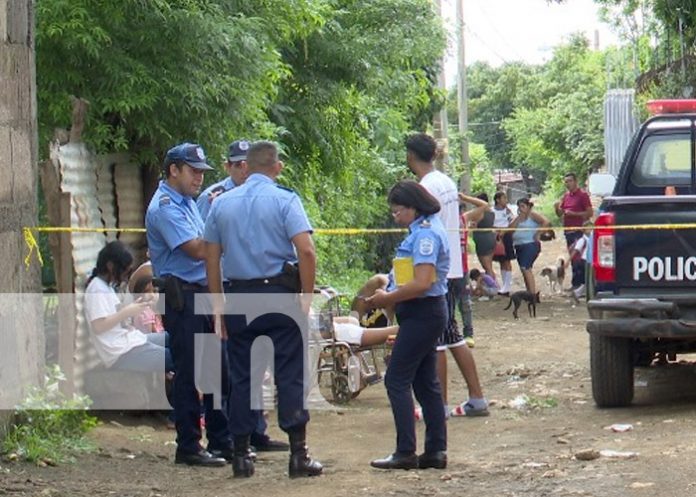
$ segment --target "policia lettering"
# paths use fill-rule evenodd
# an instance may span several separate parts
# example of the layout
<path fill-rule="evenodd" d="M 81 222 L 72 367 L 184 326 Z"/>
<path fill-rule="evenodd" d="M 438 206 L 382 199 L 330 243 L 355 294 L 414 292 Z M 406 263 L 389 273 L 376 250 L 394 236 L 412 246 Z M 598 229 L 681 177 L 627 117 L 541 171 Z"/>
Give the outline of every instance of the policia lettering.
<path fill-rule="evenodd" d="M 633 262 L 633 281 L 640 281 L 641 276 L 646 275 L 653 281 L 684 281 L 685 279 L 691 281 L 696 281 L 696 256 L 684 257 L 680 256 L 678 257 L 654 257 L 650 258 L 644 257 L 634 257 Z"/>

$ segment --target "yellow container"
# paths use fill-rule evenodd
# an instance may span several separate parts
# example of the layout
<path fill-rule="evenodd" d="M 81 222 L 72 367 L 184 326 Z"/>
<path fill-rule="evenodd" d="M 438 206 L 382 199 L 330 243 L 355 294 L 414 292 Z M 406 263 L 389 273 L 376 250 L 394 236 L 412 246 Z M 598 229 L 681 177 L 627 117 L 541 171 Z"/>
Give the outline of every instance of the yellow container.
<path fill-rule="evenodd" d="M 415 276 L 414 266 L 412 257 L 398 257 L 393 259 L 394 279 L 397 287 L 405 284 L 413 280 Z M 433 271 L 432 283 L 437 282 L 437 275 L 436 271 Z"/>
<path fill-rule="evenodd" d="M 398 257 L 393 259 L 394 278 L 396 286 L 401 286 L 413 280 L 414 278 L 414 272 L 413 257 Z"/>

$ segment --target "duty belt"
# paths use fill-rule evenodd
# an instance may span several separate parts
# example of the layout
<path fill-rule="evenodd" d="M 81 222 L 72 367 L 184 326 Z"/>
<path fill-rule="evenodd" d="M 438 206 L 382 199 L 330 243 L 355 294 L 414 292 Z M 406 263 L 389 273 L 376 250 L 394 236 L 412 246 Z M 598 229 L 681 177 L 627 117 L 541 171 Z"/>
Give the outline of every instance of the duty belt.
<path fill-rule="evenodd" d="M 233 279 L 227 279 L 224 283 L 225 286 L 235 289 L 239 289 L 263 286 L 285 286 L 284 283 L 287 279 L 282 275 L 271 277 L 245 280 Z"/>

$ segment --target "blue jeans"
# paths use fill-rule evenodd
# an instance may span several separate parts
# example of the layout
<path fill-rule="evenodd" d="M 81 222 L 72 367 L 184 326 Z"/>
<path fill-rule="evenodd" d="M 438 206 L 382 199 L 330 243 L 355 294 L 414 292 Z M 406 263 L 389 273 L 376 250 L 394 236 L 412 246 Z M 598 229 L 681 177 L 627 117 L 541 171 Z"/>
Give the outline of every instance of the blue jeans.
<path fill-rule="evenodd" d="M 160 372 L 174 371 L 174 365 L 170 351 L 168 347 L 169 336 L 167 332 L 161 333 L 152 333 L 146 334 L 147 342 L 144 344 L 134 348 L 124 354 L 112 365 L 110 369 L 119 370 L 141 372 Z"/>

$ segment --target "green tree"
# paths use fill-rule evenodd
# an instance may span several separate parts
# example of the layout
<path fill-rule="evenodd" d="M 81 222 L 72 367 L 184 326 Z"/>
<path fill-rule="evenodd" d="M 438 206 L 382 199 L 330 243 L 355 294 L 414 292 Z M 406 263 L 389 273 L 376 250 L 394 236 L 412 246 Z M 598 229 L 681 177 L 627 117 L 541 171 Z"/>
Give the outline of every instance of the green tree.
<path fill-rule="evenodd" d="M 511 155 L 517 164 L 545 172 L 554 182 L 559 182 L 563 172 L 571 170 L 584 177 L 589 169 L 598 167 L 603 161 L 603 100 L 606 86 L 604 57 L 602 53 L 590 50 L 588 41 L 582 35 L 576 35 L 566 43 L 557 47 L 551 60 L 541 68 L 525 90 L 527 97 L 522 96 L 520 101 L 529 105 L 517 105 L 512 116 L 504 120 L 503 127 L 507 135 L 514 143 Z"/>
<path fill-rule="evenodd" d="M 288 72 L 264 22 L 260 19 L 230 12 L 220 3 L 205 0 L 100 2 L 95 0 L 40 0 L 37 4 L 37 56 L 39 119 L 43 143 L 51 135 L 53 128 L 70 122 L 69 94 L 81 97 L 90 101 L 86 138 L 99 151 L 127 150 L 140 154 L 149 162 L 157 162 L 171 144 L 186 139 L 200 142 L 217 151 L 232 136 L 261 132 L 271 134 L 265 112 L 276 96 L 278 83 Z"/>
<path fill-rule="evenodd" d="M 501 125 L 504 119 L 510 116 L 518 105 L 529 105 L 524 99 L 534 98 L 532 94 L 525 90 L 530 85 L 537 70 L 536 67 L 517 62 L 505 64 L 497 69 L 483 62 L 477 62 L 467 69 L 468 91 L 468 107 L 470 126 L 470 138 L 473 142 L 485 145 L 488 155 L 497 168 L 505 168 L 512 164 L 511 152 L 513 144 Z M 450 94 L 448 114 L 452 125 L 457 124 L 456 89 Z"/>
<path fill-rule="evenodd" d="M 37 62 L 40 128 L 43 145 L 55 129 L 70 123 L 69 94 L 90 101 L 85 140 L 99 151 L 129 150 L 145 163 L 157 164 L 170 145 L 187 139 L 203 144 L 213 159 L 222 155 L 225 145 L 234 137 L 277 139 L 288 155 L 282 181 L 300 191 L 316 227 L 372 227 L 390 224 L 383 196 L 396 178 L 405 173 L 403 139 L 409 129 L 425 129 L 444 98 L 433 87 L 445 41 L 444 30 L 429 0 L 265 0 L 254 1 L 172 0 L 105 2 L 94 0 L 38 0 L 37 5 Z M 354 271 L 384 270 L 384 255 L 392 249 L 379 238 L 323 238 L 317 238 L 323 281 Z"/>

